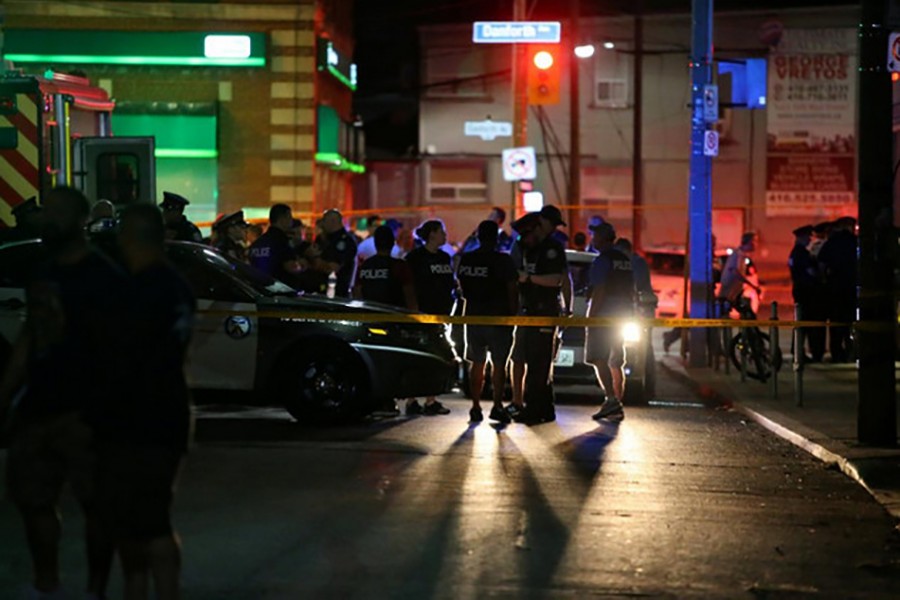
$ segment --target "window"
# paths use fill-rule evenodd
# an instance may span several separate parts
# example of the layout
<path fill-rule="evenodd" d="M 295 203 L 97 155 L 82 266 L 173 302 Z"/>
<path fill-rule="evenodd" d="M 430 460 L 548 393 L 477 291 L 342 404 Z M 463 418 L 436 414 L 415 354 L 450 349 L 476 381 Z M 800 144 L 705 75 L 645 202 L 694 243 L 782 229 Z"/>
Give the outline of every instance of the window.
<path fill-rule="evenodd" d="M 483 203 L 487 201 L 487 186 L 485 164 L 481 162 L 471 162 L 455 163 L 438 162 L 430 164 L 429 172 L 429 188 L 428 201 L 438 203 Z"/>
<path fill-rule="evenodd" d="M 96 164 L 98 199 L 106 199 L 116 205 L 126 205 L 135 203 L 139 195 L 139 179 L 141 175 L 139 165 L 139 159 L 135 154 L 115 153 L 103 153 L 98 156 Z"/>
<path fill-rule="evenodd" d="M 186 248 L 173 243 L 168 247 L 167 256 L 190 285 L 197 299 L 231 302 L 250 302 L 254 300 L 253 295 L 219 268 L 225 269 L 229 263 L 210 251 L 211 256 L 201 253 L 192 247 Z"/>
<path fill-rule="evenodd" d="M 597 107 L 610 108 L 627 108 L 628 92 L 627 81 L 623 79 L 596 79 L 595 94 L 594 100 Z"/>

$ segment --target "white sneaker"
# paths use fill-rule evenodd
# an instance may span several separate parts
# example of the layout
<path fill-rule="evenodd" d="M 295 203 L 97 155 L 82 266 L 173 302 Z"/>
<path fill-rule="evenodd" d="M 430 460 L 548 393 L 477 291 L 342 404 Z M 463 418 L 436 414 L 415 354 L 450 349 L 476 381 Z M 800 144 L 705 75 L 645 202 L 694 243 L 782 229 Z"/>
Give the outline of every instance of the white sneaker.
<path fill-rule="evenodd" d="M 596 420 L 606 419 L 612 421 L 620 421 L 624 419 L 624 410 L 620 401 L 614 397 L 610 397 L 605 400 L 598 411 L 591 417 Z"/>

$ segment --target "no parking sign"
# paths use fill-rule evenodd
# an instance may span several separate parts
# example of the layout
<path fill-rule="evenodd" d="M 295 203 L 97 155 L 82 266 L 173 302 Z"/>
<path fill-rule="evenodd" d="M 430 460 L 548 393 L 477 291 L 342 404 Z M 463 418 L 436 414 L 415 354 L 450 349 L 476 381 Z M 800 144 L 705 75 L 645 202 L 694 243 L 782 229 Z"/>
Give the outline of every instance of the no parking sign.
<path fill-rule="evenodd" d="M 536 179 L 537 173 L 535 152 L 533 147 L 519 147 L 504 150 L 502 156 L 504 180 L 509 181 L 531 180 Z"/>
<path fill-rule="evenodd" d="M 717 157 L 719 153 L 719 135 L 717 131 L 713 130 L 707 130 L 704 135 L 704 146 L 703 150 L 704 156 L 713 157 Z"/>

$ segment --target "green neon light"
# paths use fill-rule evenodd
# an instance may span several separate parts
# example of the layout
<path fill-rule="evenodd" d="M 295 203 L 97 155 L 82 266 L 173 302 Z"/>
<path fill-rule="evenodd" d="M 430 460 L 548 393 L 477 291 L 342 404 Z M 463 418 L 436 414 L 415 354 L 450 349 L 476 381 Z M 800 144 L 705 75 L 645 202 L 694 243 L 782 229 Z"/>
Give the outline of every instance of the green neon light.
<path fill-rule="evenodd" d="M 261 67 L 265 66 L 265 58 L 258 57 L 242 58 L 223 58 L 160 56 L 113 56 L 91 55 L 50 55 L 28 54 L 4 54 L 6 59 L 14 62 L 31 63 L 58 63 L 91 64 L 134 65 L 193 66 Z"/>
<path fill-rule="evenodd" d="M 171 149 L 157 148 L 154 153 L 156 158 L 218 158 L 218 150 L 192 149 Z"/>
<path fill-rule="evenodd" d="M 357 85 L 332 65 L 328 65 L 327 69 L 331 74 L 345 85 L 351 89 L 351 91 L 356 91 Z"/>
<path fill-rule="evenodd" d="M 338 153 L 327 152 L 325 153 L 315 153 L 315 159 L 317 163 L 327 164 L 336 170 L 344 170 L 360 174 L 366 171 L 365 166 L 348 161 Z"/>

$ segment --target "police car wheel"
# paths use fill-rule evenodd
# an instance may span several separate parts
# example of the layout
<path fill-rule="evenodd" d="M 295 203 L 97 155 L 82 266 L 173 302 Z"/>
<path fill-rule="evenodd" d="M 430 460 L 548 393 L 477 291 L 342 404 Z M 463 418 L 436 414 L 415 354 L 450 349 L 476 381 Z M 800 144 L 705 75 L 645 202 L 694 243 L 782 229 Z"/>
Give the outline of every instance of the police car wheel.
<path fill-rule="evenodd" d="M 300 353 L 288 362 L 287 370 L 290 374 L 285 391 L 287 395 L 285 406 L 289 413 L 299 422 L 337 422 L 364 415 L 365 383 L 365 369 L 356 356 L 344 348 L 318 348 L 315 353 L 309 352 Z"/>

